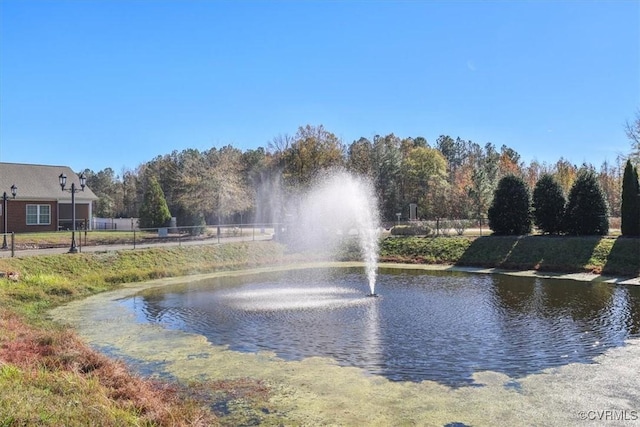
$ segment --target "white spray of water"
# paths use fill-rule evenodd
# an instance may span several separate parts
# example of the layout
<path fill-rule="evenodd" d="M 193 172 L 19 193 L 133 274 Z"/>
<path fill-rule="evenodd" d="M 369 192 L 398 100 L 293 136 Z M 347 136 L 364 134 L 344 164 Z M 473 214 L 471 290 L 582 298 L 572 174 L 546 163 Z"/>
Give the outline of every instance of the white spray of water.
<path fill-rule="evenodd" d="M 296 214 L 294 220 L 296 224 L 295 231 L 303 239 L 307 247 L 315 247 L 327 249 L 333 249 L 338 242 L 349 235 L 357 235 L 371 294 L 375 294 L 380 231 L 379 211 L 373 185 L 370 181 L 350 174 L 344 171 L 334 171 L 319 179 L 317 183 L 295 205 Z"/>

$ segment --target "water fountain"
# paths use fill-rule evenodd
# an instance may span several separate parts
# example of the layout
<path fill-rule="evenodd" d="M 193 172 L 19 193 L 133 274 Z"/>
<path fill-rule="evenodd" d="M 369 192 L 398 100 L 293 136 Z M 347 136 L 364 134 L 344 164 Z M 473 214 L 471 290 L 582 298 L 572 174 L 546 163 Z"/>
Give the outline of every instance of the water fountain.
<path fill-rule="evenodd" d="M 375 301 L 361 297 L 366 281 L 361 268 L 337 268 L 327 281 L 316 269 L 264 270 L 228 275 L 217 274 L 208 280 L 161 281 L 125 287 L 59 307 L 51 314 L 55 320 L 72 325 L 91 345 L 129 363 L 145 375 L 174 378 L 188 385 L 194 380 L 255 379 L 269 385 L 269 406 L 256 406 L 263 424 L 328 424 L 351 425 L 370 424 L 459 425 L 495 425 L 495 405 L 504 424 L 521 425 L 523 419 L 538 419 L 542 410 L 550 416 L 543 419 L 547 425 L 581 425 L 577 415 L 566 408 L 590 408 L 595 403 L 629 412 L 640 402 L 637 374 L 640 369 L 640 287 L 604 283 L 424 270 L 400 268 L 378 270 L 378 289 L 385 296 Z M 230 424 L 248 407 L 234 404 L 232 414 L 222 413 L 220 418 Z"/>
<path fill-rule="evenodd" d="M 316 356 L 332 358 L 340 365 L 360 368 L 373 375 L 381 375 L 393 381 L 434 381 L 455 387 L 473 384 L 477 373 L 488 371 L 502 373 L 515 380 L 507 386 L 517 386 L 517 379 L 549 368 L 578 363 L 589 363 L 608 349 L 625 345 L 626 340 L 640 337 L 640 288 L 523 277 L 481 275 L 389 267 L 378 269 L 379 291 L 385 297 L 374 300 L 363 297 L 362 289 L 367 281 L 359 267 L 288 269 L 217 278 L 141 292 L 134 298 L 118 300 L 118 304 L 135 312 L 135 319 L 206 337 L 208 342 L 242 353 L 273 352 L 282 360 L 300 360 Z"/>
<path fill-rule="evenodd" d="M 195 378 L 236 380 L 240 365 L 242 378 L 264 380 L 274 394 L 268 410 L 258 409 L 266 424 L 276 423 L 303 424 L 310 420 L 341 425 L 372 424 L 463 425 L 458 420 L 481 425 L 495 424 L 495 411 L 485 411 L 499 401 L 501 421 L 515 425 L 544 413 L 556 415 L 544 420 L 550 425 L 571 425 L 579 421 L 569 408 L 592 408 L 594 395 L 603 407 L 634 407 L 640 398 L 637 376 L 640 364 L 640 287 L 616 284 L 442 271 L 397 267 L 377 270 L 379 220 L 373 188 L 367 181 L 339 171 L 324 177 L 303 195 L 285 204 L 277 184 L 262 193 L 265 197 L 275 191 L 269 213 L 286 205 L 288 238 L 296 238 L 310 250 L 332 250 L 346 236 L 356 236 L 366 267 L 366 279 L 360 267 L 312 268 L 306 265 L 262 268 L 238 274 L 216 274 L 209 278 L 185 277 L 183 282 L 169 280 L 124 287 L 112 293 L 102 293 L 57 309 L 52 318 L 73 326 L 96 347 L 133 364 L 140 371 L 190 382 Z M 369 296 L 376 297 L 376 277 L 383 297 L 376 301 L 361 296 L 368 281 Z M 551 382 L 554 388 L 554 399 L 546 399 Z M 452 412 L 451 408 L 469 408 Z"/>
<path fill-rule="evenodd" d="M 293 238 L 304 245 L 307 249 L 320 250 L 332 253 L 343 240 L 350 236 L 356 236 L 364 264 L 369 287 L 369 296 L 376 296 L 375 291 L 380 231 L 379 212 L 373 184 L 369 181 L 340 170 L 326 173 L 318 178 L 317 182 L 300 198 L 289 203 L 287 210 L 293 214 L 290 233 Z"/>

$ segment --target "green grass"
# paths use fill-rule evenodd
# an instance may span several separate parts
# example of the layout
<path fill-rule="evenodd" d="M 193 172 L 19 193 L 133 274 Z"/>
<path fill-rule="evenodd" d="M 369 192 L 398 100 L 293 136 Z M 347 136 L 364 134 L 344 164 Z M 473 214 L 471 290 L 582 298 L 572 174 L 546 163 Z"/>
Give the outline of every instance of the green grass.
<path fill-rule="evenodd" d="M 84 231 L 80 230 L 76 232 L 76 243 L 81 246 L 95 246 L 119 244 L 124 245 L 133 245 L 134 240 L 140 244 L 164 241 L 214 239 L 217 235 L 217 227 L 206 227 L 201 234 L 191 236 L 188 232 L 192 228 L 182 228 L 180 233 L 172 233 L 165 237 L 160 238 L 156 230 L 135 231 L 115 230 L 92 230 Z M 72 231 L 58 231 L 56 232 L 18 233 L 14 235 L 16 249 L 19 250 L 70 246 Z M 223 226 L 221 230 L 221 238 L 261 236 L 260 229 L 249 227 L 240 228 L 228 226 Z M 273 233 L 273 229 L 265 229 L 268 234 Z M 10 236 L 7 243 L 10 244 Z"/>
<path fill-rule="evenodd" d="M 629 277 L 637 277 L 640 273 L 640 239 L 634 238 L 543 236 L 490 236 L 477 238 L 463 237 L 445 237 L 435 238 L 413 237 L 391 237 L 382 241 L 380 254 L 382 261 L 455 264 L 463 266 L 496 267 L 508 269 L 527 269 L 558 272 L 590 272 Z"/>
<path fill-rule="evenodd" d="M 0 287 L 0 304 L 6 307 L 10 307 L 27 315 L 37 317 L 46 308 L 80 297 L 109 289 L 122 283 L 208 272 L 281 261 L 284 249 L 274 242 L 256 242 L 252 244 L 246 243 L 234 243 L 222 245 L 207 245 L 91 253 L 68 254 L 0 259 L 0 271 L 17 271 L 20 275 L 19 282 L 1 281 L 5 285 Z"/>
<path fill-rule="evenodd" d="M 141 243 L 158 239 L 158 233 L 149 231 L 136 231 L 134 236 L 134 231 L 107 231 L 94 230 L 90 231 L 76 231 L 76 241 L 78 245 L 83 246 L 88 245 L 133 244 L 134 238 L 136 242 Z M 66 247 L 71 245 L 72 232 L 68 231 L 61 231 L 57 232 L 23 233 L 15 234 L 15 248 L 19 250 L 58 247 Z"/>
<path fill-rule="evenodd" d="M 194 425 L 198 420 L 204 425 L 218 425 L 216 417 L 204 409 L 201 404 L 176 387 L 141 378 L 130 374 L 123 363 L 113 361 L 91 349 L 69 330 L 51 325 L 49 328 L 29 326 L 7 311 L 1 311 L 0 316 L 0 326 L 4 333 L 0 338 L 0 426 L 42 425 L 61 426 L 74 426 L 97 425 L 105 426 L 128 425 Z"/>
<path fill-rule="evenodd" d="M 398 262 L 439 264 L 452 264 L 457 262 L 471 245 L 475 238 L 468 237 L 441 237 L 437 238 L 425 237 L 388 237 L 381 242 L 380 253 L 381 259 L 385 261 Z"/>
<path fill-rule="evenodd" d="M 130 375 L 122 364 L 112 361 L 88 348 L 70 331 L 46 319 L 46 311 L 54 306 L 95 293 L 115 288 L 126 282 L 278 263 L 285 257 L 283 246 L 273 242 L 256 242 L 122 251 L 116 252 L 70 254 L 0 259 L 0 271 L 11 271 L 20 273 L 19 281 L 0 279 L 0 415 L 0 426 L 43 425 L 217 425 L 217 418 L 186 390 L 174 389 L 172 385 L 160 384 Z M 230 393 L 224 388 L 238 385 L 222 383 L 202 383 L 197 385 L 202 395 L 217 395 Z M 247 380 L 245 386 L 247 399 L 254 399 L 253 389 L 262 397 L 265 387 Z"/>
<path fill-rule="evenodd" d="M 75 299 L 118 287 L 121 283 L 296 261 L 301 255 L 288 253 L 284 247 L 274 242 L 248 242 L 227 244 L 129 250 L 113 252 L 68 254 L 0 259 L 0 271 L 19 272 L 19 281 L 0 279 L 0 409 L 0 426 L 39 425 L 168 425 L 218 424 L 216 417 L 199 402 L 217 396 L 236 395 L 239 385 L 221 381 L 214 384 L 193 383 L 188 393 L 133 376 L 121 365 L 89 349 L 70 331 L 46 319 L 48 309 Z M 638 276 L 640 272 L 640 239 L 587 237 L 491 237 L 388 237 L 381 241 L 380 261 L 423 263 L 437 263 L 515 269 L 533 269 L 562 272 L 595 272 L 623 276 Z M 268 388 L 248 379 L 242 382 L 243 397 L 249 406 L 258 400 L 263 407 L 269 399 Z M 340 255 L 342 259 L 357 259 L 358 248 L 350 241 Z M 233 414 L 234 423 L 243 424 L 242 414 Z"/>

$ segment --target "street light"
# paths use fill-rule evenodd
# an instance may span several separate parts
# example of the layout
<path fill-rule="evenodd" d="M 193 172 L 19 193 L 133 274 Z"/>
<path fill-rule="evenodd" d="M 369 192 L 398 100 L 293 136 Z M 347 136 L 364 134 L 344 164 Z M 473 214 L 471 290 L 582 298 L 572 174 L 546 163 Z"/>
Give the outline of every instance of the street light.
<path fill-rule="evenodd" d="M 75 200 L 75 193 L 79 191 L 84 191 L 86 184 L 86 178 L 83 172 L 79 177 L 81 189 L 76 189 L 75 182 L 71 184 L 71 189 L 65 189 L 67 177 L 63 172 L 59 176 L 59 181 L 62 191 L 67 191 L 71 193 L 72 200 L 71 204 L 72 212 L 72 239 L 70 248 L 69 253 L 77 253 L 78 251 L 75 240 L 76 223 Z"/>
<path fill-rule="evenodd" d="M 1 249 L 8 249 L 6 237 L 8 225 L 8 197 L 6 191 L 3 194 L 3 205 L 4 213 L 3 215 L 4 219 L 3 242 Z M 17 187 L 14 183 L 11 187 L 12 198 L 15 199 L 17 194 Z"/>

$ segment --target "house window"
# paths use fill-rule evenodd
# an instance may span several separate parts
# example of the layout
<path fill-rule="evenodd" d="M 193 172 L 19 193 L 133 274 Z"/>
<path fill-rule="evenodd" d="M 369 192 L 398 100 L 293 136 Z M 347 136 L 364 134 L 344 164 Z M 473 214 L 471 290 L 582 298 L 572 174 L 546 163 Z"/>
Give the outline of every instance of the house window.
<path fill-rule="evenodd" d="M 50 205 L 26 205 L 26 225 L 49 225 L 51 222 L 51 209 Z"/>

